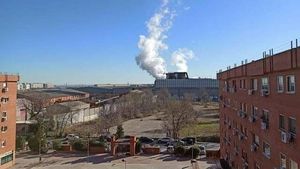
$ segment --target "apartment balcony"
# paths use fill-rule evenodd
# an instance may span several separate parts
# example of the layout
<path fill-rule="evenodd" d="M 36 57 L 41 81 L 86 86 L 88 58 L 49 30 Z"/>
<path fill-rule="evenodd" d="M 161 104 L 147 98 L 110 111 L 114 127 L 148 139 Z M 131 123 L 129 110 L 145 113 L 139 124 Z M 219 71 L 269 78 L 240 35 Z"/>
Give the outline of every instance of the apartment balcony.
<path fill-rule="evenodd" d="M 251 116 L 248 117 L 249 122 L 254 123 L 256 121 L 256 117 L 251 115 Z"/>
<path fill-rule="evenodd" d="M 250 148 L 252 152 L 256 152 L 258 148 L 258 145 L 256 143 L 252 143 Z"/>
<path fill-rule="evenodd" d="M 268 123 L 263 121 L 261 123 L 261 129 L 263 130 L 267 130 L 269 127 Z"/>
<path fill-rule="evenodd" d="M 246 112 L 242 110 L 238 110 L 240 111 L 237 111 L 237 116 L 242 118 L 246 118 L 247 116 Z"/>

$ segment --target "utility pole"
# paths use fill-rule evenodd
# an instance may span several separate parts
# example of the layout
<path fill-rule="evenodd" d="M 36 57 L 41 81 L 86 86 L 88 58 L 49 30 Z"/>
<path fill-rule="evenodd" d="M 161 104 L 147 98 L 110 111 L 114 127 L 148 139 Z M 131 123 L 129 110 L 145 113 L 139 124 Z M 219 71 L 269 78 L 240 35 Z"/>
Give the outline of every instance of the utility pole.
<path fill-rule="evenodd" d="M 41 139 L 39 139 L 39 161 L 40 163 L 42 159 L 41 154 Z"/>

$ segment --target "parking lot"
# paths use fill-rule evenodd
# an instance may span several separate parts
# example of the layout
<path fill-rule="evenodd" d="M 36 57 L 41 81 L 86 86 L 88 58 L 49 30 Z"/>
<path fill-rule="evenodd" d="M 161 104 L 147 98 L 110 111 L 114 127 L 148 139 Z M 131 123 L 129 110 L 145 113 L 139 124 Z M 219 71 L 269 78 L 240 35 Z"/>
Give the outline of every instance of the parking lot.
<path fill-rule="evenodd" d="M 87 169 L 85 168 L 94 169 L 124 169 L 126 164 L 126 168 L 131 169 L 194 169 L 198 168 L 205 169 L 214 169 L 221 168 L 217 160 L 208 160 L 204 158 L 197 159 L 197 164 L 195 164 L 193 168 L 191 165 L 190 159 L 186 158 L 178 158 L 172 155 L 167 154 L 149 155 L 142 155 L 127 157 L 119 156 L 121 157 L 113 157 L 108 154 L 94 155 L 87 157 L 87 154 L 83 153 L 58 153 L 54 152 L 43 155 L 41 164 L 37 155 L 26 153 L 17 153 L 16 165 L 12 169 L 73 169 Z M 125 159 L 125 161 L 122 160 Z"/>

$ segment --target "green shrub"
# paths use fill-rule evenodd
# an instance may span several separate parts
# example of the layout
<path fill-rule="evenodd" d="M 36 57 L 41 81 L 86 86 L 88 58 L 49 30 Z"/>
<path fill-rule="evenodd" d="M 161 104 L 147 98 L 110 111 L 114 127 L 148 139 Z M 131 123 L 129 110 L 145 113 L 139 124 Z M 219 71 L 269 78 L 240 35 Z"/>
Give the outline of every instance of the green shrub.
<path fill-rule="evenodd" d="M 124 130 L 122 126 L 123 125 L 121 125 L 117 126 L 116 136 L 118 138 L 116 139 L 124 137 Z"/>
<path fill-rule="evenodd" d="M 91 140 L 89 143 L 90 146 L 97 147 L 106 147 L 107 145 L 105 141 L 95 140 Z"/>
<path fill-rule="evenodd" d="M 137 141 L 136 144 L 135 151 L 136 153 L 140 153 L 141 151 L 142 145 L 140 141 Z"/>
<path fill-rule="evenodd" d="M 56 150 L 62 150 L 62 148 L 60 144 L 60 141 L 58 140 L 53 140 L 52 145 L 53 143 L 53 149 Z"/>
<path fill-rule="evenodd" d="M 174 153 L 176 155 L 182 156 L 185 155 L 186 149 L 182 146 L 177 146 L 176 148 L 175 146 Z"/>
<path fill-rule="evenodd" d="M 200 155 L 200 149 L 198 147 L 194 146 L 190 148 L 186 151 L 185 155 L 188 157 L 196 158 Z M 192 156 L 193 154 L 193 157 Z"/>
<path fill-rule="evenodd" d="M 19 150 L 23 150 L 25 146 L 26 141 L 26 137 L 24 136 L 17 136 L 16 139 L 16 148 Z"/>
<path fill-rule="evenodd" d="M 42 139 L 40 143 L 38 139 L 36 138 L 38 137 L 32 136 L 31 136 L 28 141 L 28 145 L 31 151 L 38 152 L 39 152 L 39 148 L 41 147 L 41 153 L 46 153 L 48 150 L 46 142 L 47 141 L 43 139 L 43 141 Z"/>
<path fill-rule="evenodd" d="M 198 137 L 196 138 L 198 142 L 209 142 L 220 143 L 220 137 L 216 135 L 212 135 L 214 136 L 206 136 Z"/>
<path fill-rule="evenodd" d="M 81 140 L 77 140 L 73 142 L 72 145 L 74 149 L 78 151 L 82 151 L 85 150 L 85 145 L 84 144 Z"/>

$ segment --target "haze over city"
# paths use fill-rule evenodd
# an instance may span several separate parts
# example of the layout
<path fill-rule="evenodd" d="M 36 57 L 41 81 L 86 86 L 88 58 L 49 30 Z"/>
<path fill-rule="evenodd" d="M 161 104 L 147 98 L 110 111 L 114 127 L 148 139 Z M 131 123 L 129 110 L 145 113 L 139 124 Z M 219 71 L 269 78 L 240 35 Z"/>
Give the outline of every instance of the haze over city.
<path fill-rule="evenodd" d="M 201 1 L 185 0 L 171 1 L 163 7 L 163 2 L 158 0 L 100 1 L 72 1 L 68 0 L 62 1 L 0 1 L 0 59 L 0 71 L 21 74 L 21 82 L 48 82 L 56 84 L 134 83 L 153 83 L 154 79 L 147 71 L 140 69 L 136 62 L 136 58 L 141 52 L 141 36 L 150 37 L 148 24 L 152 17 L 159 12 L 161 8 L 168 8 L 169 14 L 166 27 L 160 40 L 166 45 L 160 49 L 159 54 L 165 63 L 165 72 L 178 70 L 172 59 L 173 54 L 183 49 L 190 52 L 187 61 L 189 76 L 194 77 L 207 77 L 214 78 L 217 71 L 235 63 L 240 64 L 240 61 L 246 59 L 250 60 L 261 58 L 264 50 L 279 47 L 300 36 L 298 31 L 300 24 L 298 17 L 300 13 L 298 9 L 300 2 L 296 0 L 282 1 L 265 0 L 243 1 Z"/>

